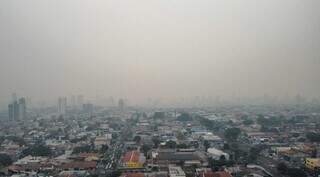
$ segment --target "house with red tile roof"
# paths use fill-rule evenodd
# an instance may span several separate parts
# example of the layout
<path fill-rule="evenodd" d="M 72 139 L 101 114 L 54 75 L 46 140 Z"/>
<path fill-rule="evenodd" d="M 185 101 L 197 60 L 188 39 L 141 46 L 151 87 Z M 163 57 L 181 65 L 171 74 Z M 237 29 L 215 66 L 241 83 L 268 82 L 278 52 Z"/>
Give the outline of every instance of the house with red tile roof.
<path fill-rule="evenodd" d="M 217 172 L 213 172 L 209 171 L 211 172 L 201 172 L 199 175 L 199 177 L 232 177 L 232 175 L 225 171 Z"/>
<path fill-rule="evenodd" d="M 128 152 L 123 156 L 122 161 L 124 167 L 129 168 L 142 168 L 145 161 L 145 160 L 142 154 L 141 155 L 139 151 L 130 151 Z"/>

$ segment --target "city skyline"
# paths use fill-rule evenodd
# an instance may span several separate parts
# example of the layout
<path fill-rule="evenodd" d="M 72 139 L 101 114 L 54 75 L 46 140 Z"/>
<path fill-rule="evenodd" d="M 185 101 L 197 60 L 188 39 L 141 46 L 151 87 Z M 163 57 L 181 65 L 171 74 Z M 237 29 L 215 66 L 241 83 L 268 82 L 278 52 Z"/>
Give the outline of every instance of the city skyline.
<path fill-rule="evenodd" d="M 63 1 L 41 0 L 0 0 L 0 177 L 313 177 L 320 175 L 320 0 L 315 0 L 103 0 L 71 0 Z"/>

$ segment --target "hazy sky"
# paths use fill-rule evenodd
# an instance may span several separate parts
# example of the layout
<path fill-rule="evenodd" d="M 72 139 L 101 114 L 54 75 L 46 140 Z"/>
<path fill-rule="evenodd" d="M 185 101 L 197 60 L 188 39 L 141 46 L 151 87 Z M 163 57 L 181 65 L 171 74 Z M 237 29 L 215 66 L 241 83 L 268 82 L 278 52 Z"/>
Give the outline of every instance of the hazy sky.
<path fill-rule="evenodd" d="M 233 94 L 241 96 L 259 96 L 265 93 L 272 95 L 301 94 L 308 96 L 320 96 L 320 0 L 314 0 L 137 0 L 56 0 L 0 0 L 0 103 L 5 104 L 12 92 L 38 99 L 53 99 L 60 95 L 82 94 L 92 97 L 101 95 L 127 98 L 135 102 L 151 97 L 169 98 L 187 96 L 229 96 Z"/>

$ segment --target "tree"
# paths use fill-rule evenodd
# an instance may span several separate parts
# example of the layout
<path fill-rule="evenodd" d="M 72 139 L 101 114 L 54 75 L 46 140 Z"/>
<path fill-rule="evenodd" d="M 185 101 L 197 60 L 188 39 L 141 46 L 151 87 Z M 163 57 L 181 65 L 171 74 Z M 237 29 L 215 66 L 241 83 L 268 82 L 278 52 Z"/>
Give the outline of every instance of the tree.
<path fill-rule="evenodd" d="M 182 113 L 181 115 L 177 117 L 177 120 L 183 122 L 192 121 L 192 117 L 187 113 Z"/>
<path fill-rule="evenodd" d="M 167 142 L 166 143 L 166 147 L 168 148 L 175 149 L 176 147 L 176 142 L 171 140 Z"/>
<path fill-rule="evenodd" d="M 286 164 L 282 162 L 277 165 L 277 170 L 282 174 L 287 174 L 288 170 L 288 168 Z"/>
<path fill-rule="evenodd" d="M 227 139 L 227 140 L 232 141 L 236 141 L 238 138 L 241 132 L 242 131 L 238 128 L 228 128 L 227 131 L 226 129 L 224 134 Z"/>
<path fill-rule="evenodd" d="M 262 116 L 261 116 L 257 118 L 257 123 L 261 125 L 262 127 L 262 125 L 267 127 L 278 126 L 284 122 L 284 119 L 281 117 L 277 117 L 265 118 Z"/>
<path fill-rule="evenodd" d="M 277 169 L 281 174 L 286 175 L 290 177 L 307 177 L 307 175 L 302 169 L 298 168 L 290 168 L 284 163 L 282 162 L 277 165 Z"/>
<path fill-rule="evenodd" d="M 179 149 L 186 149 L 190 147 L 186 144 L 178 144 L 177 147 Z"/>
<path fill-rule="evenodd" d="M 223 146 L 224 151 L 225 150 L 229 150 L 230 148 L 229 144 L 227 143 L 226 142 Z"/>
<path fill-rule="evenodd" d="M 307 177 L 307 175 L 302 169 L 296 168 L 289 168 L 288 172 L 288 176 L 293 177 Z"/>
<path fill-rule="evenodd" d="M 158 172 L 159 171 L 159 167 L 155 166 L 153 166 L 151 170 L 154 172 Z"/>
<path fill-rule="evenodd" d="M 22 146 L 26 145 L 26 143 L 23 138 L 15 136 L 10 136 L 8 137 L 7 138 L 7 139 L 12 141 L 16 143 L 20 146 Z"/>
<path fill-rule="evenodd" d="M 118 134 L 114 133 L 112 135 L 112 139 L 116 140 L 118 138 Z"/>
<path fill-rule="evenodd" d="M 147 156 L 148 152 L 152 149 L 151 148 L 149 145 L 144 144 L 141 148 L 142 151 L 147 158 Z"/>
<path fill-rule="evenodd" d="M 226 157 L 223 155 L 221 155 L 219 159 L 221 161 L 226 161 Z"/>
<path fill-rule="evenodd" d="M 110 176 L 113 177 L 118 177 L 122 174 L 120 170 L 116 170 L 112 172 Z"/>
<path fill-rule="evenodd" d="M 158 148 L 158 147 L 160 143 L 160 139 L 157 137 L 153 137 L 152 140 L 154 144 L 154 147 L 157 148 Z"/>
<path fill-rule="evenodd" d="M 314 142 L 320 142 L 320 133 L 310 132 L 309 131 L 306 135 L 306 137 L 309 141 Z"/>
<path fill-rule="evenodd" d="M 5 154 L 0 154 L 0 166 L 7 166 L 11 165 L 13 161 L 12 160 L 9 155 Z"/>
<path fill-rule="evenodd" d="M 247 126 L 250 125 L 251 125 L 255 122 L 251 119 L 245 119 L 242 123 Z"/>
<path fill-rule="evenodd" d="M 249 153 L 249 159 L 248 159 L 250 163 L 255 162 L 257 159 L 260 153 L 265 147 L 261 146 L 258 145 L 258 146 L 251 147 Z"/>
<path fill-rule="evenodd" d="M 0 146 L 5 139 L 3 136 L 0 136 Z"/>
<path fill-rule="evenodd" d="M 91 147 L 93 146 L 88 145 L 84 145 L 86 146 L 82 146 L 76 147 L 74 148 L 72 154 L 87 153 L 92 152 L 95 150 Z"/>
<path fill-rule="evenodd" d="M 209 141 L 205 140 L 203 143 L 204 146 L 206 151 L 208 150 L 209 147 L 210 149 L 210 145 Z"/>
<path fill-rule="evenodd" d="M 97 129 L 97 126 L 95 125 L 88 125 L 85 130 L 88 131 L 92 131 Z"/>
<path fill-rule="evenodd" d="M 135 136 L 133 140 L 138 144 L 140 143 L 141 139 L 141 137 L 139 136 Z"/>
<path fill-rule="evenodd" d="M 22 156 L 24 157 L 29 155 L 34 156 L 50 156 L 52 155 L 52 151 L 48 146 L 42 145 L 35 145 L 30 147 L 29 147 L 26 149 L 22 151 Z"/>
<path fill-rule="evenodd" d="M 102 148 L 100 150 L 101 153 L 105 153 L 109 148 L 108 145 L 102 145 Z"/>
<path fill-rule="evenodd" d="M 163 112 L 155 112 L 153 116 L 154 119 L 164 119 L 165 117 L 165 113 Z"/>
<path fill-rule="evenodd" d="M 219 160 L 214 160 L 216 159 L 209 158 L 209 165 L 211 168 L 212 169 L 215 171 L 221 170 L 220 169 L 224 166 L 229 167 L 233 166 L 235 162 L 230 160 L 226 160 L 225 156 L 222 155 Z"/>

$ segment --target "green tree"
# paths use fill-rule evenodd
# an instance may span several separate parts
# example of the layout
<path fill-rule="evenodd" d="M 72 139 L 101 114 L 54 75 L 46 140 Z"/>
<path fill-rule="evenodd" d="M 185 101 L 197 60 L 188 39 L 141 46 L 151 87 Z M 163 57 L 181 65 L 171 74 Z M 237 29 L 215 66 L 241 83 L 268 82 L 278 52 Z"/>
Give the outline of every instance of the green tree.
<path fill-rule="evenodd" d="M 238 138 L 241 132 L 242 131 L 238 128 L 227 128 L 229 129 L 225 130 L 224 136 L 228 139 L 226 140 L 232 141 L 236 141 Z"/>
<path fill-rule="evenodd" d="M 112 139 L 116 140 L 118 138 L 118 134 L 114 133 L 112 135 Z"/>
<path fill-rule="evenodd" d="M 307 175 L 302 169 L 296 168 L 289 168 L 288 171 L 288 176 L 293 177 L 307 177 Z"/>
<path fill-rule="evenodd" d="M 204 146 L 206 151 L 208 150 L 209 147 L 210 149 L 210 145 L 209 141 L 205 140 L 203 143 Z"/>
<path fill-rule="evenodd" d="M 219 160 L 217 160 L 210 158 L 209 161 L 209 165 L 214 171 L 218 171 L 219 170 L 223 167 L 225 167 L 223 166 L 229 167 L 233 166 L 235 162 L 230 160 L 226 160 L 225 156 L 222 155 Z"/>
<path fill-rule="evenodd" d="M 163 112 L 155 112 L 153 116 L 154 119 L 164 119 L 165 117 L 165 113 Z"/>
<path fill-rule="evenodd" d="M 186 144 L 178 144 L 177 147 L 179 149 L 186 149 L 190 147 Z"/>
<path fill-rule="evenodd" d="M 7 166 L 11 165 L 13 161 L 12 160 L 9 155 L 5 154 L 0 154 L 0 166 Z"/>
<path fill-rule="evenodd" d="M 10 140 L 16 143 L 20 146 L 22 146 L 26 145 L 26 143 L 23 138 L 15 136 L 8 136 L 10 137 L 6 137 L 6 139 Z"/>
<path fill-rule="evenodd" d="M 76 147 L 74 148 L 72 154 L 73 154 L 85 153 L 94 152 L 94 148 L 90 145 L 84 145 L 86 146 L 82 146 Z"/>
<path fill-rule="evenodd" d="M 152 148 L 148 145 L 144 144 L 145 145 L 142 145 L 141 149 L 145 156 L 146 157 L 148 157 L 148 153 L 151 149 Z"/>
<path fill-rule="evenodd" d="M 247 126 L 251 125 L 255 122 L 251 119 L 245 119 L 242 123 Z"/>
<path fill-rule="evenodd" d="M 277 170 L 282 174 L 287 174 L 288 170 L 288 166 L 284 163 L 282 162 L 277 165 Z"/>
<path fill-rule="evenodd" d="M 157 148 L 158 148 L 160 143 L 160 139 L 157 137 L 153 137 L 152 140 L 154 144 L 154 147 Z"/>
<path fill-rule="evenodd" d="M 24 157 L 29 155 L 34 156 L 51 156 L 53 154 L 51 149 L 47 146 L 43 145 L 35 145 L 30 147 L 29 147 L 26 149 L 22 151 L 22 156 Z"/>
<path fill-rule="evenodd" d="M 102 145 L 102 148 L 100 150 L 101 153 L 105 153 L 109 148 L 108 145 Z"/>
<path fill-rule="evenodd" d="M 309 131 L 306 135 L 306 137 L 309 141 L 314 142 L 320 142 L 320 133 L 310 132 Z"/>
<path fill-rule="evenodd" d="M 225 150 L 229 150 L 230 148 L 229 144 L 227 143 L 226 142 L 223 146 L 224 151 Z"/>
<path fill-rule="evenodd" d="M 166 143 L 166 147 L 168 148 L 175 149 L 176 147 L 176 142 L 171 140 L 167 142 Z"/>
<path fill-rule="evenodd" d="M 113 177 L 118 177 L 123 173 L 119 170 L 116 170 L 112 172 L 110 176 Z"/>
<path fill-rule="evenodd" d="M 191 121 L 192 121 L 192 116 L 191 118 L 190 114 L 186 113 L 181 113 L 181 115 L 177 117 L 177 120 L 182 122 Z"/>
<path fill-rule="evenodd" d="M 255 147 L 251 147 L 249 153 L 248 161 L 251 163 L 257 162 L 256 161 L 258 157 L 261 152 L 265 147 L 261 146 L 253 146 Z"/>
<path fill-rule="evenodd" d="M 133 140 L 138 144 L 141 142 L 141 137 L 139 136 L 135 136 Z"/>

